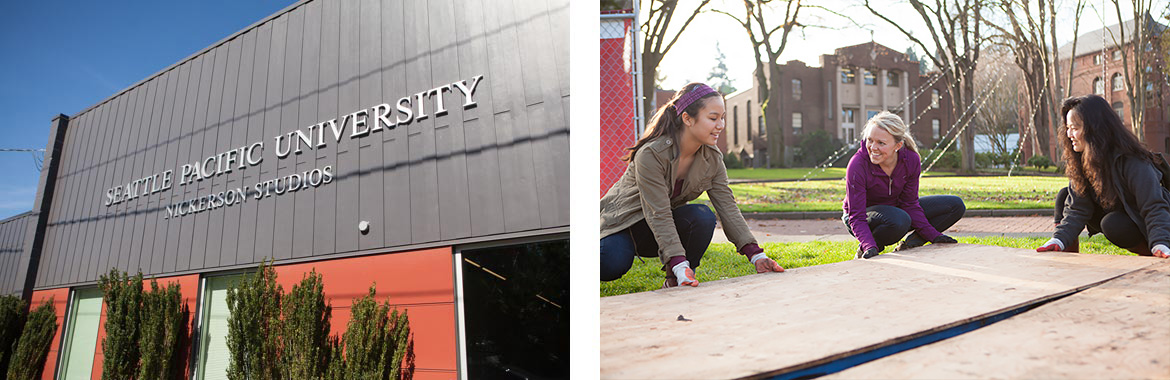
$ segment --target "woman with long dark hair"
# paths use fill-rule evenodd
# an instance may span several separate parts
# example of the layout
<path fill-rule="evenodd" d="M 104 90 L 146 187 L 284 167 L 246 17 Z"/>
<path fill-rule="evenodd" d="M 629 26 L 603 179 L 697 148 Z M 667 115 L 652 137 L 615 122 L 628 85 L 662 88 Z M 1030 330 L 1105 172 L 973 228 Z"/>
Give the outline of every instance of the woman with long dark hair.
<path fill-rule="evenodd" d="M 728 238 L 753 265 L 758 273 L 784 271 L 775 261 L 767 257 L 758 245 L 741 214 L 729 187 L 722 154 L 715 145 L 720 133 L 725 129 L 725 109 L 723 95 L 701 82 L 685 85 L 668 103 L 658 110 L 646 131 L 622 160 L 629 163 L 622 177 L 607 192 L 600 202 L 601 220 L 600 264 L 602 281 L 617 280 L 630 269 L 635 256 L 659 258 L 666 273 L 664 287 L 683 285 L 698 286 L 694 273 L 712 238 L 717 215 Z M 703 193 L 707 193 L 717 214 L 703 204 L 687 204 Z"/>
<path fill-rule="evenodd" d="M 961 198 L 953 195 L 936 195 L 919 197 L 918 190 L 921 173 L 921 159 L 917 151 L 916 143 L 903 120 L 895 114 L 883 111 L 868 120 L 862 132 L 863 144 L 851 159 L 846 170 L 846 197 L 843 202 L 843 221 L 851 234 L 860 242 L 855 259 L 867 259 L 878 255 L 887 246 L 906 238 L 895 250 L 909 249 L 931 243 L 958 243 L 955 239 L 941 233 L 955 224 L 965 213 L 965 205 Z"/>
<path fill-rule="evenodd" d="M 1161 185 L 1162 174 L 1155 165 L 1161 158 L 1148 151 L 1122 122 L 1106 100 L 1096 95 L 1065 99 L 1061 112 L 1066 123 L 1062 130 L 1067 138 L 1060 139 L 1066 174 L 1070 181 L 1067 193 L 1063 190 L 1057 200 L 1056 209 L 1063 211 L 1052 239 L 1036 250 L 1078 252 L 1078 236 L 1087 226 L 1090 234 L 1103 233 L 1109 241 L 1120 247 L 1140 255 L 1170 258 L 1170 192 Z"/>

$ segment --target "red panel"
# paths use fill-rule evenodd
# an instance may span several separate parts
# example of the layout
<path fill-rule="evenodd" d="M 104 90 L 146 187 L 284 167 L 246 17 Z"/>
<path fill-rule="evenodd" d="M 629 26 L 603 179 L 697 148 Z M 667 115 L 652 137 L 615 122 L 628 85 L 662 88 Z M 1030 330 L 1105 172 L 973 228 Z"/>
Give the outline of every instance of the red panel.
<path fill-rule="evenodd" d="M 54 374 L 54 370 L 57 364 L 57 359 L 68 299 L 69 289 L 67 288 L 34 291 L 31 298 L 30 311 L 34 309 L 51 298 L 54 304 L 57 324 L 58 326 L 50 347 L 42 375 L 42 379 L 51 380 Z"/>
<path fill-rule="evenodd" d="M 416 372 L 414 373 L 413 380 L 438 380 L 442 379 L 445 380 L 456 379 L 457 375 L 455 371 L 425 371 L 416 369 Z"/>
<path fill-rule="evenodd" d="M 453 304 L 441 304 L 437 305 L 417 305 L 398 309 L 406 310 L 409 316 L 414 343 L 415 363 L 416 370 L 445 371 L 454 371 L 456 367 L 456 345 L 455 310 Z M 344 333 L 350 318 L 350 307 L 340 308 L 335 307 L 332 312 L 331 326 L 334 334 L 340 336 Z"/>
<path fill-rule="evenodd" d="M 383 301 L 387 296 L 392 304 L 408 311 L 415 343 L 416 368 L 443 371 L 454 371 L 456 367 L 456 336 L 455 325 L 453 257 L 451 247 L 313 262 L 275 267 L 278 281 L 286 293 L 311 270 L 316 270 L 324 278 L 326 302 L 333 306 L 331 327 L 334 334 L 342 335 L 348 323 L 353 300 L 366 295 L 371 284 L 377 283 L 376 300 Z"/>
<path fill-rule="evenodd" d="M 631 73 L 633 62 L 631 61 L 627 42 L 630 37 L 630 20 L 625 20 L 623 33 L 607 38 L 600 39 L 600 160 L 600 192 L 602 197 L 621 176 L 628 165 L 619 159 L 626 154 L 626 148 L 635 145 L 635 101 Z"/>

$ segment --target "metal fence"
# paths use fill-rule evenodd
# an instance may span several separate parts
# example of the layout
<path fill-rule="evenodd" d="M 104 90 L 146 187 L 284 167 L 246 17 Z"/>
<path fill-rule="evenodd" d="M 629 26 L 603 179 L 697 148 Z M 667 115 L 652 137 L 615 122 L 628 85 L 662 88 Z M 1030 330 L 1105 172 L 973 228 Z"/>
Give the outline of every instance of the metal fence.
<path fill-rule="evenodd" d="M 628 165 L 619 158 L 625 154 L 625 148 L 632 146 L 643 127 L 641 104 L 640 77 L 640 55 L 637 50 L 636 10 L 631 13 L 616 13 L 602 14 L 600 20 L 600 178 L 601 196 L 620 178 Z"/>

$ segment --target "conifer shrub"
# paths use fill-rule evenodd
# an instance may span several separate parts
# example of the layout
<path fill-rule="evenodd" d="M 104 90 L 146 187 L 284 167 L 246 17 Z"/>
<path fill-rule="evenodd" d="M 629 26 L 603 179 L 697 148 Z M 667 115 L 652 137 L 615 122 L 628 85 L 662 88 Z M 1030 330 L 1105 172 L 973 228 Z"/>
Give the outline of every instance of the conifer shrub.
<path fill-rule="evenodd" d="M 280 341 L 281 321 L 281 297 L 284 289 L 276 283 L 276 274 L 269 262 L 265 261 L 260 264 L 256 272 L 243 276 L 240 282 L 228 290 L 226 297 L 229 312 L 227 345 L 230 353 L 227 377 L 233 380 L 257 380 L 276 379 L 281 375 L 278 349 Z"/>
<path fill-rule="evenodd" d="M 331 356 L 330 328 L 331 306 L 326 304 L 323 289 L 323 277 L 314 270 L 302 279 L 282 301 L 283 316 L 281 336 L 281 362 L 283 379 L 319 379 L 325 376 Z"/>
<path fill-rule="evenodd" d="M 24 325 L 26 314 L 26 304 L 21 298 L 11 295 L 0 296 L 0 369 L 6 369 L 8 361 L 12 355 L 12 351 Z"/>
<path fill-rule="evenodd" d="M 176 372 L 179 368 L 176 362 L 176 355 L 185 332 L 186 317 L 179 284 L 170 283 L 163 289 L 156 280 L 151 279 L 150 291 L 142 293 L 140 335 L 137 343 L 141 358 L 139 365 L 138 379 L 143 380 L 181 378 Z"/>
<path fill-rule="evenodd" d="M 138 373 L 139 351 L 138 346 L 142 299 L 142 277 L 141 272 L 131 278 L 128 274 L 112 268 L 109 273 L 99 278 L 99 286 L 102 291 L 106 314 L 106 320 L 104 326 L 106 334 L 102 340 L 103 355 L 102 368 L 102 380 L 117 380 L 134 379 Z"/>
<path fill-rule="evenodd" d="M 401 372 L 401 365 L 407 350 L 407 340 L 409 336 L 409 321 L 405 312 L 400 313 L 396 308 L 391 307 L 388 300 L 379 305 L 375 300 L 376 285 L 372 285 L 367 295 L 354 301 L 351 311 L 351 319 L 342 338 L 345 354 L 345 378 L 358 379 L 398 379 Z"/>
<path fill-rule="evenodd" d="M 52 297 L 47 302 L 43 303 L 28 315 L 27 321 L 23 327 L 19 340 L 15 348 L 7 369 L 7 380 L 31 380 L 40 378 L 49 349 L 58 326 Z"/>

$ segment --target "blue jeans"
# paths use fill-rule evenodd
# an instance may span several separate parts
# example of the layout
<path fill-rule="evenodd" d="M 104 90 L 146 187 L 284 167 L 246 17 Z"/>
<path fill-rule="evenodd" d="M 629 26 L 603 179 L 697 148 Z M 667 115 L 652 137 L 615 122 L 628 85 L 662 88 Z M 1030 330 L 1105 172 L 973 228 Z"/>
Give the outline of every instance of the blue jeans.
<path fill-rule="evenodd" d="M 630 270 L 635 256 L 651 258 L 659 258 L 659 245 L 648 225 L 644 219 L 626 229 L 602 238 L 600 242 L 600 275 L 602 281 L 610 281 L 618 279 Z M 673 219 L 691 269 L 699 268 L 700 261 L 711 240 L 716 223 L 716 217 L 708 206 L 699 204 L 688 204 L 672 210 Z"/>
<path fill-rule="evenodd" d="M 867 222 L 880 251 L 886 246 L 896 243 L 905 236 L 907 243 L 916 246 L 923 245 L 927 242 L 916 233 L 906 236 L 910 231 L 911 219 L 907 212 L 895 206 L 883 205 L 874 205 L 866 208 Z M 965 214 L 965 205 L 961 198 L 951 195 L 932 195 L 919 198 L 919 202 L 930 224 L 941 233 L 955 224 Z M 851 235 L 855 236 L 849 223 L 847 214 L 843 219 Z"/>

